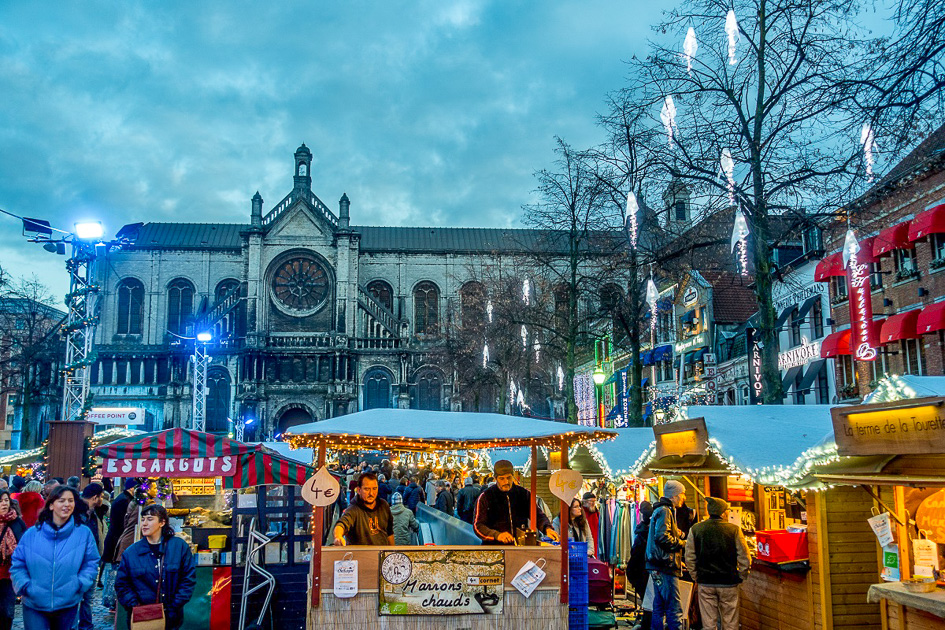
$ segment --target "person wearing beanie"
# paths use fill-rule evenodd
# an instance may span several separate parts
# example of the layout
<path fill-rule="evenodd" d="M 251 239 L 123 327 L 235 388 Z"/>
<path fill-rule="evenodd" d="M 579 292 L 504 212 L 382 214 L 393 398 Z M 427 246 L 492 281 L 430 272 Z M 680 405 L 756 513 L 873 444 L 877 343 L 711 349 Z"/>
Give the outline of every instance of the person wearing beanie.
<path fill-rule="evenodd" d="M 720 621 L 722 630 L 737 630 L 739 626 L 739 603 L 738 584 L 747 577 L 750 567 L 750 558 L 747 543 L 740 527 L 725 521 L 723 517 L 730 505 L 720 498 L 706 497 L 709 518 L 692 526 L 685 550 L 686 564 L 693 579 L 698 585 L 698 600 L 704 628 L 715 628 Z"/>
<path fill-rule="evenodd" d="M 392 503 L 390 509 L 393 521 L 394 541 L 395 545 L 409 545 L 413 544 L 412 538 L 415 533 L 419 532 L 419 525 L 413 512 L 404 505 L 402 493 L 394 493 L 392 496 Z"/>
<path fill-rule="evenodd" d="M 479 496 L 476 506 L 473 526 L 476 534 L 483 540 L 483 544 L 514 544 L 516 529 L 530 530 L 530 512 L 533 499 L 529 491 L 515 483 L 513 475 L 515 467 L 507 460 L 499 460 L 494 464 L 495 485 L 490 487 Z M 558 536 L 544 512 L 536 506 L 537 530 L 545 534 L 554 541 L 558 541 Z"/>
<path fill-rule="evenodd" d="M 595 552 L 599 547 L 599 519 L 600 515 L 597 504 L 597 496 L 592 492 L 585 492 L 582 497 L 582 506 L 585 518 L 592 534 Z"/>
<path fill-rule="evenodd" d="M 682 553 L 684 542 L 676 523 L 675 509 L 684 504 L 685 498 L 685 487 L 678 481 L 670 480 L 665 482 L 662 496 L 653 507 L 653 513 L 651 517 L 646 548 L 646 567 L 654 586 L 651 628 L 655 630 L 681 630 L 683 622 L 683 613 L 680 599 L 679 580 L 682 575 Z"/>
<path fill-rule="evenodd" d="M 459 519 L 471 524 L 474 522 L 476 502 L 483 490 L 474 481 L 472 474 L 465 479 L 464 487 L 459 492 L 457 496 L 457 512 Z"/>

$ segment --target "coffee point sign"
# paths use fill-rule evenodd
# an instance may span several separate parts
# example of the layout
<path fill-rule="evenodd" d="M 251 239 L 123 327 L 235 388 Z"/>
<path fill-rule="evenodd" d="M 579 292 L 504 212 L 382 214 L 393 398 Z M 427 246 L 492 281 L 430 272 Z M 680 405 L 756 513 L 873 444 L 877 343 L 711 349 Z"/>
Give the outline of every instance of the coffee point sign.
<path fill-rule="evenodd" d="M 841 455 L 897 455 L 945 453 L 945 398 L 926 398 L 906 401 L 843 408 L 837 407 L 831 410 L 837 451 Z"/>

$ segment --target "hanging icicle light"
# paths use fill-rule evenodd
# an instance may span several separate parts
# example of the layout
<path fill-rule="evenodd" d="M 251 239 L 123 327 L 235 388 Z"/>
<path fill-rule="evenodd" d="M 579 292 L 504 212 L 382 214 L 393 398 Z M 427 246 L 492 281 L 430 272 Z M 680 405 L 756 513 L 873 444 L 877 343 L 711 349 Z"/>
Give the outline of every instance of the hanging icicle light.
<path fill-rule="evenodd" d="M 725 24 L 725 29 L 728 39 L 728 52 L 730 65 L 735 65 L 737 61 L 736 56 L 736 46 L 739 39 L 739 29 L 737 20 L 735 15 L 734 10 L 730 9 L 726 17 Z"/>
<path fill-rule="evenodd" d="M 525 399 L 523 393 L 521 389 L 519 389 L 517 395 L 516 402 L 519 406 L 523 408 L 526 406 L 525 403 Z"/>
<path fill-rule="evenodd" d="M 562 391 L 564 387 L 564 381 L 565 375 L 561 364 L 558 364 L 557 369 L 558 387 L 559 391 Z"/>
<path fill-rule="evenodd" d="M 733 230 L 731 237 L 731 250 L 733 254 L 737 245 L 738 251 L 740 271 L 741 275 L 745 276 L 748 272 L 747 257 L 747 237 L 749 234 L 749 230 L 746 218 L 740 208 L 736 209 Z"/>
<path fill-rule="evenodd" d="M 515 404 L 517 389 L 516 383 L 513 379 L 510 383 L 510 404 Z"/>
<path fill-rule="evenodd" d="M 865 164 L 868 181 L 872 182 L 874 178 L 873 167 L 874 163 L 875 135 L 869 123 L 865 123 L 862 128 L 860 141 L 863 147 Z"/>
<path fill-rule="evenodd" d="M 688 29 L 683 46 L 684 55 L 687 61 L 687 72 L 691 74 L 692 64 L 698 49 L 698 43 L 693 26 Z"/>
<path fill-rule="evenodd" d="M 493 313 L 494 309 L 493 304 L 491 300 L 488 300 L 486 307 L 486 311 L 489 324 L 493 322 Z"/>
<path fill-rule="evenodd" d="M 540 341 L 536 337 L 535 344 L 535 362 L 540 364 L 541 345 Z"/>
<path fill-rule="evenodd" d="M 650 308 L 651 312 L 651 331 L 655 332 L 657 323 L 657 305 L 659 296 L 659 292 L 656 286 L 651 273 L 651 276 L 648 280 L 646 288 L 646 301 Z"/>
<path fill-rule="evenodd" d="M 722 150 L 720 161 L 721 169 L 726 181 L 729 197 L 730 205 L 735 205 L 735 191 L 734 168 L 734 163 L 731 152 L 728 148 Z"/>
<path fill-rule="evenodd" d="M 669 146 L 672 147 L 673 145 L 674 132 L 677 128 L 675 120 L 677 111 L 673 99 L 671 95 L 667 95 L 664 99 L 664 103 L 661 110 L 660 118 L 667 133 Z"/>
<path fill-rule="evenodd" d="M 482 363 L 483 369 L 486 369 L 490 358 L 488 344 L 486 343 L 483 348 Z"/>
<path fill-rule="evenodd" d="M 528 278 L 524 278 L 522 289 L 523 301 L 527 307 L 530 303 L 530 282 Z"/>
<path fill-rule="evenodd" d="M 638 219 L 637 217 L 639 208 L 635 192 L 631 191 L 627 195 L 626 222 L 631 247 L 635 249 L 637 245 L 638 225 Z"/>
<path fill-rule="evenodd" d="M 521 329 L 521 337 L 523 345 L 523 349 L 527 349 L 527 339 L 528 335 L 526 326 L 522 324 Z"/>

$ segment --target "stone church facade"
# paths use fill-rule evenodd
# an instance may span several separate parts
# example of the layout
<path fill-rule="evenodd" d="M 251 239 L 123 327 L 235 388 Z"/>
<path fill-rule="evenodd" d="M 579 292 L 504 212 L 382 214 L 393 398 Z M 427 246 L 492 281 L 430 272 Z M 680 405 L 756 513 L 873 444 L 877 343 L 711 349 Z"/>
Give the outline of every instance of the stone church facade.
<path fill-rule="evenodd" d="M 292 191 L 267 211 L 258 192 L 251 200 L 248 224 L 142 223 L 126 225 L 118 235 L 132 242 L 98 260 L 93 271 L 101 288 L 91 389 L 95 406 L 145 407 L 148 430 L 190 425 L 192 419 L 191 362 L 197 332 L 210 331 L 206 430 L 226 432 L 231 422 L 252 419 L 246 439 L 277 435 L 291 426 L 379 406 L 444 410 L 459 408 L 454 388 L 460 386 L 440 359 L 444 330 L 459 313 L 459 296 L 477 266 L 496 263 L 514 265 L 516 257 L 533 247 L 540 234 L 532 230 L 351 226 L 349 198 L 342 196 L 335 213 L 312 192 L 311 153 L 304 143 L 294 154 Z"/>

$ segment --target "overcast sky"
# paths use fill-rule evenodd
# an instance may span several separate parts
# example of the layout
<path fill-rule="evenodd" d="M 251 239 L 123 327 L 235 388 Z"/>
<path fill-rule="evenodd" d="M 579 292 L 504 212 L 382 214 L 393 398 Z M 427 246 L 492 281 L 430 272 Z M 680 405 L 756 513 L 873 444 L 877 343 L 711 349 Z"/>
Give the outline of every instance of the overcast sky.
<path fill-rule="evenodd" d="M 248 222 L 251 196 L 259 189 L 268 210 L 292 189 L 292 154 L 302 141 L 313 151 L 313 191 L 334 211 L 343 191 L 351 198 L 354 225 L 516 226 L 535 185 L 533 171 L 551 165 L 555 134 L 581 149 L 602 140 L 595 121 L 607 92 L 623 86 L 629 57 L 646 52 L 646 40 L 667 4 L 645 0 L 463 0 L 227 2 L 3 2 L 0 11 L 0 208 L 70 228 L 77 219 L 100 218 L 112 235 L 124 224 L 141 221 Z M 14 276 L 38 273 L 59 294 L 67 288 L 63 260 L 22 239 L 18 221 L 3 217 L 0 232 L 0 265 Z"/>

